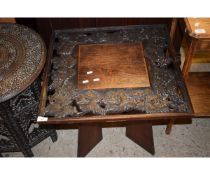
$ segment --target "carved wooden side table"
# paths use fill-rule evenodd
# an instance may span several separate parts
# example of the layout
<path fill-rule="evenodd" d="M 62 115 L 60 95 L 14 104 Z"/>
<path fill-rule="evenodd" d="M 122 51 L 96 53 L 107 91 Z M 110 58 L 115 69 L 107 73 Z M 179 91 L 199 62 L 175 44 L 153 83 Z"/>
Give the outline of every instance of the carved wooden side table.
<path fill-rule="evenodd" d="M 39 75 L 41 72 L 45 62 L 45 46 L 39 35 L 27 27 L 15 24 L 2 24 L 0 26 L 0 153 L 5 152 L 13 152 L 20 151 L 26 156 L 33 156 L 31 148 L 46 138 L 50 136 L 54 142 L 57 140 L 57 133 L 50 127 L 46 127 L 35 125 L 34 122 L 36 120 L 37 116 L 41 85 Z"/>
<path fill-rule="evenodd" d="M 167 28 L 162 25 L 152 25 L 150 26 L 135 26 L 119 27 L 91 28 L 54 31 L 51 41 L 50 50 L 45 68 L 40 101 L 38 123 L 43 124 L 68 124 L 73 125 L 79 129 L 78 142 L 78 156 L 86 156 L 96 144 L 102 140 L 102 127 L 113 127 L 122 126 L 126 127 L 126 136 L 146 150 L 151 154 L 155 153 L 153 137 L 152 124 L 153 120 L 167 120 L 173 121 L 179 119 L 192 118 L 193 111 L 186 87 L 179 67 L 175 61 L 168 43 Z M 171 130 L 172 123 L 168 129 Z"/>

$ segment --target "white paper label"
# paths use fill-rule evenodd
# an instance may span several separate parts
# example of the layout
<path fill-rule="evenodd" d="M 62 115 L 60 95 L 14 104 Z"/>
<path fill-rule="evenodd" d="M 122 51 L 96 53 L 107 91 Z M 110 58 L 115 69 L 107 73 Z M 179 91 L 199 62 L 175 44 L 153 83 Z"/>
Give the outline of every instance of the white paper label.
<path fill-rule="evenodd" d="M 98 78 L 96 78 L 92 80 L 95 81 L 93 82 L 100 81 L 100 79 Z"/>
<path fill-rule="evenodd" d="M 41 121 L 48 121 L 48 117 L 46 117 L 38 116 L 37 120 L 38 122 Z"/>
<path fill-rule="evenodd" d="M 93 73 L 93 71 L 88 71 L 87 73 L 88 75 Z"/>
<path fill-rule="evenodd" d="M 199 34 L 206 33 L 205 29 L 195 29 L 195 33 Z"/>
<path fill-rule="evenodd" d="M 85 84 L 89 83 L 89 80 L 83 80 L 82 83 Z"/>

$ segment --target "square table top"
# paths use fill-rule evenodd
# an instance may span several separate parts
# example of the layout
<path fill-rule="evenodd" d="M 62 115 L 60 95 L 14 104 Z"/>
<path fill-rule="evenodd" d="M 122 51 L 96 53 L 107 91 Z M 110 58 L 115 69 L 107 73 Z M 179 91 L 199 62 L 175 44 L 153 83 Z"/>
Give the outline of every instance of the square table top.
<path fill-rule="evenodd" d="M 140 43 L 118 44 L 97 44 L 83 45 L 79 45 L 78 50 L 78 89 L 96 89 L 119 88 L 127 88 L 146 87 L 150 87 L 149 75 L 148 74 L 146 62 L 144 56 L 143 47 L 141 41 Z"/>
<path fill-rule="evenodd" d="M 41 94 L 39 109 L 39 114 L 42 118 L 36 122 L 51 124 L 86 123 L 110 122 L 142 120 L 159 119 L 164 119 L 192 117 L 193 111 L 188 93 L 179 68 L 172 57 L 165 53 L 165 49 L 167 45 L 167 28 L 162 25 L 154 25 L 150 26 L 137 26 L 94 28 L 59 30 L 55 31 L 54 36 L 51 41 L 50 52 L 46 68 L 46 74 L 44 74 L 44 79 Z M 133 49 L 142 47 L 136 43 L 143 43 L 146 65 L 148 65 L 148 69 L 151 87 L 125 88 L 108 88 L 104 90 L 100 87 L 97 89 L 78 89 L 78 63 L 78 54 L 77 50 L 79 45 L 98 45 L 111 46 L 112 50 L 115 54 L 115 59 L 108 59 L 112 64 L 109 65 L 116 65 L 116 61 L 121 66 L 123 65 L 118 57 L 117 51 L 113 46 L 119 45 L 124 47 L 128 44 L 134 44 Z M 133 61 L 138 63 L 137 73 L 140 73 L 138 69 L 142 66 L 138 61 L 124 58 L 129 66 L 136 66 L 127 60 Z M 90 76 L 94 75 L 94 70 L 88 70 L 84 73 Z M 143 49 L 139 49 L 137 55 L 137 57 L 143 57 Z M 87 64 L 93 65 L 97 62 L 97 57 L 95 57 L 96 61 L 91 63 L 87 62 Z M 101 79 L 97 76 L 92 79 Z M 106 47 L 103 51 L 108 52 Z M 96 64 L 94 67 L 97 68 Z"/>

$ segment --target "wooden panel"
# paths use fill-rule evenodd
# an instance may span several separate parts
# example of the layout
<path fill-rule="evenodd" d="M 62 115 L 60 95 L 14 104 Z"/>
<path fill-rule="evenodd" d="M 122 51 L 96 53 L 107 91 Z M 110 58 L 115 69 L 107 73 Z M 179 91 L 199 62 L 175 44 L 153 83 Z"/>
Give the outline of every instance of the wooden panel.
<path fill-rule="evenodd" d="M 46 42 L 50 39 L 48 39 L 51 33 L 51 29 L 62 29 L 75 28 L 92 27 L 113 26 L 137 25 L 148 24 L 146 25 L 157 24 L 166 24 L 170 31 L 170 27 L 172 18 L 16 18 L 17 23 L 25 25 L 39 32 Z M 175 48 L 180 48 L 180 43 L 178 39 L 177 39 L 180 35 L 176 36 L 176 45 L 178 41 L 178 46 Z M 48 43 L 47 46 L 48 48 Z"/>
<path fill-rule="evenodd" d="M 210 50 L 210 40 L 206 39 L 205 40 L 201 39 L 203 40 L 198 40 L 198 42 L 196 48 L 196 53 L 199 52 L 209 52 Z M 184 39 L 183 37 L 182 45 L 188 49 L 191 41 L 192 41 L 192 39 L 189 35 L 185 35 Z"/>
<path fill-rule="evenodd" d="M 188 78 L 187 85 L 188 89 L 194 109 L 195 115 L 206 115 L 210 116 L 210 72 L 197 72 L 195 73 L 190 73 L 189 80 Z"/>
<path fill-rule="evenodd" d="M 196 51 L 202 51 L 202 52 L 206 51 L 210 51 L 210 40 L 200 40 L 202 41 L 198 40 L 198 44 L 196 48 Z"/>
<path fill-rule="evenodd" d="M 140 146 L 153 155 L 155 154 L 154 141 L 153 136 L 152 123 L 149 121 L 142 121 L 144 122 L 134 124 L 132 125 L 128 125 L 126 128 L 126 136 Z"/>
<path fill-rule="evenodd" d="M 170 27 L 172 19 L 173 18 L 126 18 L 126 24 L 129 25 L 144 25 L 159 24 L 167 24 L 168 27 Z"/>
<path fill-rule="evenodd" d="M 44 19 L 39 20 L 41 19 L 37 19 L 36 21 L 37 31 L 41 36 L 45 42 L 45 43 L 47 46 L 48 47 L 50 42 L 51 36 L 53 31 L 51 23 L 51 20 L 47 18 L 42 18 Z"/>
<path fill-rule="evenodd" d="M 96 19 L 94 18 L 52 18 L 51 20 L 50 18 L 52 25 L 53 29 L 61 29 L 76 28 L 91 27 L 95 27 L 96 25 Z"/>
<path fill-rule="evenodd" d="M 133 25 L 143 25 L 160 24 L 166 24 L 169 29 L 170 31 L 170 29 L 172 18 L 96 18 L 96 27 L 114 26 L 118 26 Z"/>
<path fill-rule="evenodd" d="M 184 20 L 181 18 L 182 19 L 178 18 L 177 27 L 175 31 L 175 35 L 174 37 L 175 39 L 173 41 L 174 48 L 177 53 L 180 53 L 181 44 L 183 39 L 184 33 L 184 29 L 185 27 Z"/>
<path fill-rule="evenodd" d="M 197 38 L 210 38 L 210 18 L 186 18 L 185 20 L 188 31 L 191 36 Z M 202 31 L 203 30 L 205 31 Z"/>
<path fill-rule="evenodd" d="M 210 41 L 205 41 L 199 42 L 198 40 L 198 42 L 195 53 L 193 56 L 192 63 L 210 63 Z M 186 37 L 183 39 L 182 46 L 184 50 L 185 56 L 186 58 L 186 53 L 188 52 L 189 44 L 189 42 L 187 38 Z"/>
<path fill-rule="evenodd" d="M 45 28 L 46 24 L 45 26 L 46 19 L 50 20 L 48 19 L 50 18 L 14 18 L 16 19 L 16 23 L 23 25 L 24 25 L 35 30 L 36 32 L 37 30 L 36 20 L 39 19 L 42 21 L 42 25 L 40 26 L 42 29 Z"/>
<path fill-rule="evenodd" d="M 100 44 L 84 45 L 80 45 L 78 49 L 78 89 L 95 89 L 118 88 L 146 87 L 150 86 L 149 78 L 146 64 L 143 52 L 143 47 L 141 43 L 137 44 Z M 94 81 L 95 78 L 99 81 Z"/>
<path fill-rule="evenodd" d="M 80 126 L 78 127 L 79 131 L 78 136 L 78 147 L 77 156 L 79 157 L 83 157 L 87 155 L 102 139 L 102 128 L 97 126 L 89 126 L 85 125 L 87 126 Z"/>
<path fill-rule="evenodd" d="M 60 29 L 73 28 L 92 27 L 97 27 L 112 26 L 116 26 L 135 25 L 142 25 L 147 24 L 145 25 L 158 24 L 165 24 L 170 28 L 172 18 L 35 18 L 38 20 L 42 21 L 42 19 L 47 19 L 51 21 L 53 29 Z M 28 22 L 29 22 L 26 17 L 24 20 Z"/>
<path fill-rule="evenodd" d="M 122 26 L 126 25 L 126 19 L 124 18 L 96 18 L 96 27 L 100 27 L 111 26 Z"/>
<path fill-rule="evenodd" d="M 0 23 L 16 23 L 16 22 L 15 18 L 0 18 Z"/>
<path fill-rule="evenodd" d="M 100 122 L 90 123 L 87 125 L 93 125 L 98 126 L 102 128 L 119 127 L 125 127 L 129 124 L 134 124 L 138 121 L 120 121 L 116 122 Z M 79 126 L 82 126 L 86 124 L 76 123 L 71 123 L 66 124 L 62 123 L 63 124 L 55 125 L 55 129 L 78 129 Z M 192 118 L 177 118 L 179 119 L 175 119 L 174 122 L 175 126 L 177 124 L 181 125 L 182 124 L 192 124 Z M 170 119 L 162 119 L 157 120 L 153 119 L 155 120 L 149 120 L 151 121 L 153 126 L 162 125 L 166 125 L 168 124 Z"/>

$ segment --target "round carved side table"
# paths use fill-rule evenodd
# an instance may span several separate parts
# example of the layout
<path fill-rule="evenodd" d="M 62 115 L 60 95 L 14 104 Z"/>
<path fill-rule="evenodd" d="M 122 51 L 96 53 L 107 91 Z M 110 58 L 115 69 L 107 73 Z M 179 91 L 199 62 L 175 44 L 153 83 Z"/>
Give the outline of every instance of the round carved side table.
<path fill-rule="evenodd" d="M 55 130 L 48 126 L 40 126 L 34 123 L 37 117 L 38 103 L 40 94 L 41 84 L 40 74 L 45 64 L 46 53 L 45 44 L 39 35 L 32 30 L 24 26 L 16 24 L 5 24 L 0 24 L 0 153 L 5 152 L 13 152 L 20 151 L 26 156 L 33 156 L 31 148 L 46 138 L 50 136 L 53 142 L 57 140 L 57 135 Z"/>

